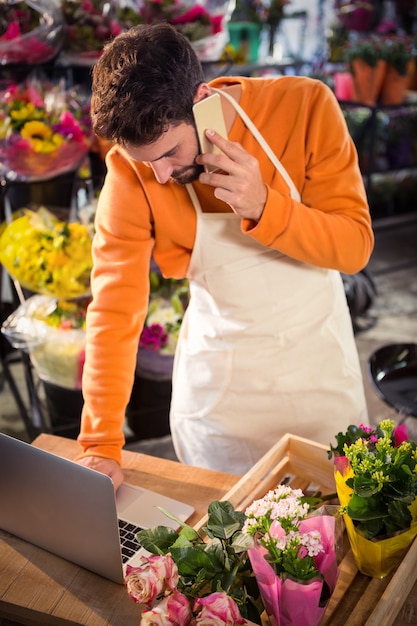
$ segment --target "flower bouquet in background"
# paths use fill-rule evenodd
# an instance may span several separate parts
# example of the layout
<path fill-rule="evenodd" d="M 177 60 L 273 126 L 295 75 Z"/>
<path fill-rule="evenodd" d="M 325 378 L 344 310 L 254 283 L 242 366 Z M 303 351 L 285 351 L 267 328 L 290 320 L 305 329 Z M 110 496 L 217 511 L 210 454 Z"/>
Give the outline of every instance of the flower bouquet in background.
<path fill-rule="evenodd" d="M 62 44 L 64 22 L 59 2 L 54 0 L 9 0 L 1 3 L 0 24 L 0 66 L 13 64 L 34 65 L 47 62 L 57 56 Z"/>
<path fill-rule="evenodd" d="M 203 61 L 219 60 L 223 52 L 228 39 L 228 34 L 226 25 L 234 4 L 232 0 L 202 0 L 195 2 L 187 0 L 135 0 L 141 22 L 148 24 L 160 22 L 168 22 L 189 39 L 195 50 L 198 57 Z"/>
<path fill-rule="evenodd" d="M 62 7 L 66 25 L 65 30 L 66 34 L 64 50 L 70 53 L 91 57 L 99 56 L 106 42 L 133 26 L 144 23 L 149 24 L 160 22 L 169 22 L 190 40 L 201 60 L 215 60 L 219 59 L 227 41 L 227 32 L 225 28 L 225 20 L 227 19 L 230 0 L 203 0 L 197 3 L 178 0 L 111 0 L 106 2 L 102 0 L 63 0 Z"/>
<path fill-rule="evenodd" d="M 128 567 L 126 574 L 127 591 L 134 601 L 143 605 L 140 625 L 161 624 L 175 626 L 201 625 L 232 626 L 246 623 L 246 618 L 260 625 L 263 607 L 248 555 L 248 550 L 253 544 L 252 538 L 241 531 L 246 518 L 244 513 L 236 511 L 229 501 L 216 501 L 209 504 L 207 525 L 199 532 L 166 512 L 168 516 L 178 522 L 179 532 L 163 525 L 140 531 L 136 537 L 143 547 L 154 556 L 142 557 L 142 563 L 137 567 Z"/>
<path fill-rule="evenodd" d="M 150 270 L 150 295 L 148 311 L 143 330 L 140 338 L 137 362 L 137 370 L 142 377 L 156 379 L 171 379 L 174 355 L 182 320 L 188 303 L 189 293 L 187 280 L 181 281 L 163 278 L 158 271 Z"/>
<path fill-rule="evenodd" d="M 91 121 L 89 115 L 89 97 L 85 96 L 79 91 L 67 91 L 62 80 L 56 84 L 29 78 L 23 85 L 11 84 L 1 92 L 0 113 L 0 175 L 10 181 L 30 182 L 50 179 L 78 168 L 86 156 L 92 141 Z"/>
<path fill-rule="evenodd" d="M 85 318 L 89 298 L 70 301 L 56 299 L 48 296 L 34 295 L 22 303 L 15 312 L 10 315 L 3 324 L 2 332 L 14 348 L 24 350 L 28 352 L 38 375 L 41 380 L 69 389 L 80 389 L 85 355 Z"/>
<path fill-rule="evenodd" d="M 252 503 L 245 511 L 247 518 L 242 530 L 255 539 L 255 545 L 248 552 L 270 623 L 282 626 L 313 626 L 319 623 L 323 615 L 328 600 L 335 587 L 338 574 L 336 547 L 340 530 L 336 523 L 336 516 L 318 510 L 318 514 L 309 516 L 309 506 L 301 490 L 282 485 L 267 493 L 265 497 Z"/>
<path fill-rule="evenodd" d="M 415 442 L 407 439 L 407 431 L 404 425 L 396 427 L 393 420 L 384 420 L 375 428 L 351 425 L 345 433 L 339 433 L 336 438 L 336 446 L 330 446 L 329 459 L 334 455 L 336 485 L 350 543 L 357 567 L 365 575 L 377 578 L 382 578 L 390 573 L 397 565 L 417 533 L 417 447 Z"/>
<path fill-rule="evenodd" d="M 69 299 L 83 297 L 90 293 L 90 275 L 92 267 L 92 234 L 89 226 L 76 222 L 70 223 L 60 220 L 43 206 L 36 211 L 24 209 L 23 214 L 6 225 L 0 238 L 0 263 L 5 267 L 9 274 L 23 286 L 33 292 L 61 299 Z"/>
<path fill-rule="evenodd" d="M 115 14 L 115 9 L 118 5 L 114 1 L 96 0 L 62 0 L 61 5 L 65 22 L 65 30 L 64 51 L 70 53 L 95 59 L 100 55 L 105 43 L 119 34 L 123 30 Z M 132 9 L 130 20 L 126 27 L 133 26 L 140 21 L 136 12 Z M 126 11 L 123 20 L 127 19 Z"/>

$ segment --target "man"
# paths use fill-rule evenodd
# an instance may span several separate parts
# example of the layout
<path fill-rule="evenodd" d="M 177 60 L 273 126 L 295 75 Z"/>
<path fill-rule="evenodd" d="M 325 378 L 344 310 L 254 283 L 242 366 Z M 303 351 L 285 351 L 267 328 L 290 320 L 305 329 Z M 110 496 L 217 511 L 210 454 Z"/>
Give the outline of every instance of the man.
<path fill-rule="evenodd" d="M 171 430 L 177 455 L 185 463 L 236 473 L 246 472 L 286 431 L 327 443 L 351 422 L 366 422 L 367 415 L 360 368 L 340 272 L 356 273 L 367 264 L 373 245 L 371 221 L 356 152 L 337 102 L 329 88 L 319 81 L 303 77 L 256 78 L 224 77 L 206 84 L 200 64 L 188 41 L 167 24 L 135 27 L 108 44 L 93 71 L 92 117 L 95 133 L 115 144 L 106 157 L 107 173 L 97 209 L 92 280 L 93 301 L 88 310 L 86 359 L 83 384 L 85 402 L 79 439 L 84 451 L 80 462 L 112 476 L 116 489 L 122 478 L 119 453 L 123 444 L 122 423 L 133 380 L 139 336 L 146 316 L 149 292 L 149 264 L 152 255 L 166 277 L 190 279 L 191 300 L 182 326 L 175 359 L 171 408 Z M 207 136 L 224 154 L 200 154 L 192 112 L 192 104 L 216 92 L 220 93 L 229 140 L 207 129 Z M 206 165 L 217 166 L 218 172 L 205 173 Z"/>

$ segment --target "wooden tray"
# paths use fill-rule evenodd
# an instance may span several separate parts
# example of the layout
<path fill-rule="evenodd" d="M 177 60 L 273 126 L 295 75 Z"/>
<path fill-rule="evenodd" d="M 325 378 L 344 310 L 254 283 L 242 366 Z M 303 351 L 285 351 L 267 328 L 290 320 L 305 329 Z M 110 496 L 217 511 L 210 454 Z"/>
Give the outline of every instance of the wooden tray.
<path fill-rule="evenodd" d="M 347 537 L 345 532 L 339 577 L 320 626 L 386 626 L 417 623 L 415 608 L 411 607 L 411 612 L 407 619 L 401 622 L 396 619 L 406 599 L 417 580 L 417 539 L 413 542 L 400 565 L 392 574 L 381 580 L 369 578 L 361 574 L 356 568 Z M 241 478 L 231 490 L 224 495 L 223 499 L 231 502 L 237 510 L 243 510 L 254 500 L 263 497 L 268 491 L 284 481 L 294 488 L 302 489 L 306 495 L 320 490 L 323 495 L 335 493 L 334 466 L 327 456 L 327 447 L 292 435 L 285 435 L 250 471 Z M 206 523 L 206 516 L 195 526 L 200 527 Z"/>

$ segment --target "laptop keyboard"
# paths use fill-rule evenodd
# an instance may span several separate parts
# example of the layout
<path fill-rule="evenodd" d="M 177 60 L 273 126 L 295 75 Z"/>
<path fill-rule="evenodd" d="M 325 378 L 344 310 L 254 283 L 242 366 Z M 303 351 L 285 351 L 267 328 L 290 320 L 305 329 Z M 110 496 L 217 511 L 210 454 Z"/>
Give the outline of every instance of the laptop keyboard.
<path fill-rule="evenodd" d="M 126 521 L 119 519 L 119 532 L 121 544 L 122 560 L 124 564 L 141 548 L 141 544 L 138 543 L 136 539 L 136 533 L 143 529 L 142 528 Z"/>

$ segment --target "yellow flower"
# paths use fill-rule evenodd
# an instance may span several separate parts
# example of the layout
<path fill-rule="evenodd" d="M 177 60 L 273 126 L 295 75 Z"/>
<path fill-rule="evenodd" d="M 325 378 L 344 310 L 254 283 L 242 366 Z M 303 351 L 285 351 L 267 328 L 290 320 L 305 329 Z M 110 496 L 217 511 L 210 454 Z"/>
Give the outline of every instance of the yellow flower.
<path fill-rule="evenodd" d="M 46 210 L 39 209 L 37 214 L 27 210 L 25 215 L 11 222 L 4 231 L 0 239 L 0 261 L 9 272 L 13 276 L 25 287 L 35 292 L 62 298 L 71 298 L 83 296 L 89 292 L 90 273 L 92 268 L 91 239 L 88 227 L 80 224 L 68 224 L 55 218 Z"/>
<path fill-rule="evenodd" d="M 17 121 L 30 120 L 40 120 L 44 118 L 45 114 L 41 109 L 36 108 L 33 103 L 29 102 L 23 106 L 11 110 L 10 114 L 13 120 Z"/>
<path fill-rule="evenodd" d="M 56 133 L 53 133 L 52 129 L 46 124 L 40 121 L 28 121 L 23 127 L 21 131 L 21 136 L 28 141 L 35 152 L 39 153 L 50 154 L 56 151 L 57 149 L 64 141 L 63 137 Z"/>

